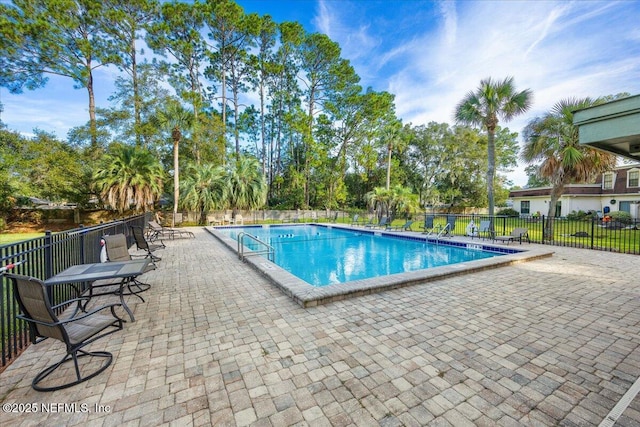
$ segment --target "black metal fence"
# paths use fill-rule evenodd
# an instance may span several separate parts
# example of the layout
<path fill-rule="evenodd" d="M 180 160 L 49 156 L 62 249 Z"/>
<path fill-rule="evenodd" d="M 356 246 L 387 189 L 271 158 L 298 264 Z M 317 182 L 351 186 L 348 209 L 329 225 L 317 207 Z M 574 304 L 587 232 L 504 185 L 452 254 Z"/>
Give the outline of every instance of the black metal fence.
<path fill-rule="evenodd" d="M 424 214 L 414 220 L 419 221 L 422 229 L 426 226 L 445 227 L 447 222 L 454 222 L 453 235 L 469 235 L 471 220 L 476 228 L 484 221 L 489 221 L 493 223 L 493 231 L 497 236 L 508 235 L 516 228 L 526 228 L 530 239 L 532 243 L 600 250 L 640 255 L 640 220 L 632 219 L 624 221 L 616 220 L 604 220 L 599 218 L 571 219 L 562 217 L 556 218 L 549 218 L 545 216 L 524 216 L 518 217 L 477 215 Z"/>
<path fill-rule="evenodd" d="M 422 232 L 425 228 L 444 227 L 450 219 L 453 223 L 452 235 L 468 235 L 467 227 L 472 220 L 477 228 L 482 221 L 491 221 L 495 236 L 509 235 L 515 228 L 526 228 L 532 243 L 583 248 L 640 255 L 640 219 L 616 220 L 590 217 L 580 218 L 550 218 L 540 215 L 514 217 L 506 216 L 492 216 L 477 214 L 426 213 L 411 216 L 413 222 L 411 230 Z M 379 221 L 376 215 L 364 210 L 336 211 L 316 210 L 318 211 L 258 211 L 244 212 L 244 223 L 319 222 L 331 222 L 343 224 L 353 224 L 354 215 L 358 215 L 358 223 Z M 403 225 L 407 219 L 403 217 L 394 219 L 393 226 Z"/>
<path fill-rule="evenodd" d="M 46 232 L 45 236 L 0 246 L 0 266 L 21 261 L 27 261 L 13 269 L 12 273 L 28 275 L 45 280 L 73 265 L 99 262 L 101 249 L 100 241 L 102 236 L 121 233 L 127 235 L 129 245 L 133 244 L 133 237 L 129 235 L 129 226 L 134 225 L 146 227 L 148 220 L 147 215 L 139 215 L 90 227 L 84 227 L 57 233 Z M 29 330 L 26 322 L 16 319 L 19 309 L 14 297 L 11 282 L 0 275 L 0 325 L 1 367 L 5 366 L 30 343 Z M 52 305 L 58 304 L 74 297 L 76 290 L 68 285 L 52 286 L 50 297 Z"/>

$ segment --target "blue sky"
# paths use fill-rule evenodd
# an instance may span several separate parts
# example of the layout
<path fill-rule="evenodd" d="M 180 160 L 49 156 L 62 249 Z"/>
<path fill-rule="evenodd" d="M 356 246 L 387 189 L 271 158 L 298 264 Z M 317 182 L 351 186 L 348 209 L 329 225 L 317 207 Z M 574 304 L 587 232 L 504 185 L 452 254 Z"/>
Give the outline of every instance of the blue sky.
<path fill-rule="evenodd" d="M 475 89 L 483 77 L 500 79 L 513 75 L 517 89 L 532 89 L 534 96 L 533 106 L 527 114 L 502 125 L 520 133 L 529 120 L 548 111 L 557 101 L 570 97 L 599 96 L 625 92 L 640 94 L 640 1 L 524 1 L 324 0 L 237 0 L 245 11 L 271 15 L 276 22 L 298 21 L 310 32 L 323 32 L 341 45 L 343 57 L 350 60 L 361 79 L 362 86 L 395 94 L 397 113 L 405 123 L 425 124 L 431 121 L 453 123 L 453 111 L 457 102 L 468 92 Z M 0 89 L 1 101 L 4 105 L 2 120 L 12 129 L 29 135 L 35 127 L 64 137 L 70 128 L 84 123 L 88 120 L 86 90 L 74 90 L 70 79 L 52 78 L 46 88 L 11 96 L 5 88 Z M 116 69 L 106 68 L 97 72 L 96 99 L 99 107 L 107 106 Z M 522 166 L 508 175 L 517 186 L 527 183 Z"/>

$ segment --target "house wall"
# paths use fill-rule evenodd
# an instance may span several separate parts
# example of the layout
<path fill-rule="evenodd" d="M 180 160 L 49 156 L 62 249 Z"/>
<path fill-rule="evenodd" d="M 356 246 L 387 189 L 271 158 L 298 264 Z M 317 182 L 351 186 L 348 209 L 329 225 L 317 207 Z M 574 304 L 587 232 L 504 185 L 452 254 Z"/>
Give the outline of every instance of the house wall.
<path fill-rule="evenodd" d="M 608 195 L 596 196 L 563 196 L 560 198 L 561 206 L 561 216 L 566 216 L 574 211 L 595 211 L 604 214 L 605 207 L 608 207 L 610 212 L 615 212 L 620 210 L 621 202 L 632 202 L 630 205 L 630 216 L 635 219 L 640 219 L 640 194 L 636 195 L 622 195 L 612 196 Z M 549 197 L 523 196 L 525 197 L 513 197 L 513 208 L 517 211 L 521 213 L 521 201 L 530 201 L 530 213 L 525 215 L 532 215 L 538 212 L 543 215 L 548 215 L 548 209 Z M 615 200 L 617 202 L 611 205 L 611 200 Z"/>

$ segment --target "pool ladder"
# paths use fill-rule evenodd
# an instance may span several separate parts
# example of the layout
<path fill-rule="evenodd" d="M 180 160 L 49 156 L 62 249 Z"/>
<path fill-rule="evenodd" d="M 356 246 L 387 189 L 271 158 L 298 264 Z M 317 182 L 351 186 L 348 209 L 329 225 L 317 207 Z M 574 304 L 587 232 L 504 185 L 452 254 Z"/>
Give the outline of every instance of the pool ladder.
<path fill-rule="evenodd" d="M 454 237 L 453 236 L 451 232 L 451 226 L 448 222 L 445 226 L 440 229 L 436 237 L 435 236 L 435 241 L 436 245 L 438 245 L 441 237 L 445 236 L 452 237 Z M 427 235 L 431 234 L 431 232 L 430 231 Z"/>
<path fill-rule="evenodd" d="M 237 251 L 239 257 L 243 262 L 247 256 L 262 255 L 267 255 L 267 259 L 273 262 L 274 258 L 275 251 L 273 247 L 265 242 L 264 242 L 253 236 L 244 232 L 240 232 L 237 237 Z M 245 255 L 244 250 L 245 250 L 244 239 L 249 238 L 265 249 L 253 250 Z"/>

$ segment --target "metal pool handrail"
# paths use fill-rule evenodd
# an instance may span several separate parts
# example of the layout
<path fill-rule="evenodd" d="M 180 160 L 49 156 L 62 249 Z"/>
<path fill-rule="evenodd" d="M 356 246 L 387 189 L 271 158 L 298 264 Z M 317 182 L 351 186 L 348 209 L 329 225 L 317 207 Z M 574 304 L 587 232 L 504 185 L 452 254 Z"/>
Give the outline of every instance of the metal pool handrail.
<path fill-rule="evenodd" d="M 274 256 L 275 251 L 273 247 L 265 242 L 251 235 L 244 232 L 240 232 L 237 237 L 237 248 L 239 258 L 244 261 L 245 257 L 244 251 L 245 247 L 244 242 L 244 238 L 246 237 L 265 247 L 265 249 L 259 250 L 253 250 L 245 256 L 261 255 L 266 254 L 268 259 L 273 262 Z"/>

